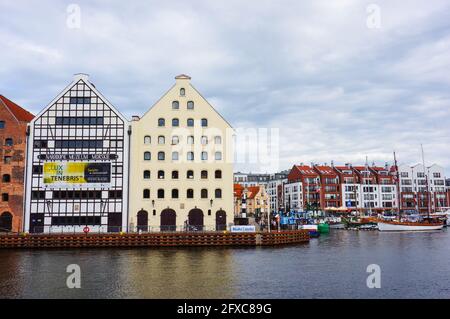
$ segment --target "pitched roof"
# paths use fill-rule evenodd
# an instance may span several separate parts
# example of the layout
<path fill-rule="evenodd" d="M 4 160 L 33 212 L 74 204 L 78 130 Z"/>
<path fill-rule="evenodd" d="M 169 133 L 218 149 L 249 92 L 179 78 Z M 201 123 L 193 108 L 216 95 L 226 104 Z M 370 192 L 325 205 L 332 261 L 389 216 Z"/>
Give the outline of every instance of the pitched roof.
<path fill-rule="evenodd" d="M 0 95 L 0 99 L 3 103 L 10 111 L 16 118 L 19 121 L 23 121 L 27 122 L 31 121 L 34 117 L 34 115 L 29 112 L 13 102 L 2 95 Z"/>
<path fill-rule="evenodd" d="M 336 174 L 333 169 L 332 167 L 323 165 L 316 165 L 315 167 L 319 172 L 320 174 L 325 175 L 333 175 L 335 176 Z"/>
<path fill-rule="evenodd" d="M 309 166 L 303 165 L 304 166 L 299 165 L 295 165 L 295 166 L 301 174 L 308 175 L 312 175 L 317 176 L 318 174 L 314 169 Z"/>
<path fill-rule="evenodd" d="M 252 199 L 257 195 L 260 190 L 260 188 L 259 186 L 255 186 L 245 187 L 239 184 L 234 184 L 234 193 L 235 197 L 241 198 L 245 189 L 247 190 L 247 199 Z"/>

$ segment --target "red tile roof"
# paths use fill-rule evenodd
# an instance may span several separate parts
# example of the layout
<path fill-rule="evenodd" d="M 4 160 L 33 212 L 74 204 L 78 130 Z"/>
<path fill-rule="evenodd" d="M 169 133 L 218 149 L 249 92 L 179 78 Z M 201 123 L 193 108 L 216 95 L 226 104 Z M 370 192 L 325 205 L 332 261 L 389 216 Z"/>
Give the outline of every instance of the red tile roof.
<path fill-rule="evenodd" d="M 297 169 L 298 169 L 301 174 L 308 175 L 312 175 L 316 176 L 318 175 L 316 171 L 314 171 L 314 169 L 309 166 L 303 165 L 304 166 L 296 165 L 295 165 Z"/>
<path fill-rule="evenodd" d="M 34 117 L 34 115 L 24 109 L 2 95 L 0 95 L 0 99 L 16 118 L 19 121 L 30 122 Z"/>
<path fill-rule="evenodd" d="M 244 189 L 247 189 L 248 193 L 247 194 L 247 199 L 252 199 L 257 195 L 260 190 L 260 188 L 259 186 L 255 186 L 245 187 L 239 184 L 234 184 L 234 193 L 235 197 L 241 198 L 243 193 Z"/>

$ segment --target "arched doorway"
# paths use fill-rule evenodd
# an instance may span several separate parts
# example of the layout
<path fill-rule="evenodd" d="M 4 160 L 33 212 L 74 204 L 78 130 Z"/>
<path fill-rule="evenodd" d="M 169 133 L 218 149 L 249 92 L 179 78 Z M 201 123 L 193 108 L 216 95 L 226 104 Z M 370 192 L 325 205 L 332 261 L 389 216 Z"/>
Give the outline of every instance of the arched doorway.
<path fill-rule="evenodd" d="M 160 230 L 163 231 L 176 231 L 176 213 L 173 209 L 167 208 L 161 212 Z"/>
<path fill-rule="evenodd" d="M 137 213 L 137 231 L 141 231 L 146 232 L 148 231 L 148 212 L 142 209 Z"/>
<path fill-rule="evenodd" d="M 220 210 L 216 212 L 216 229 L 217 231 L 221 231 L 226 230 L 227 226 L 227 222 L 226 213 L 224 210 Z"/>
<path fill-rule="evenodd" d="M 7 212 L 3 212 L 0 217 L 0 232 L 10 232 L 12 229 L 12 221 L 13 217 L 11 213 Z"/>
<path fill-rule="evenodd" d="M 189 230 L 203 230 L 204 226 L 204 216 L 203 211 L 197 208 L 195 208 L 191 210 L 190 211 L 188 215 L 188 220 Z"/>

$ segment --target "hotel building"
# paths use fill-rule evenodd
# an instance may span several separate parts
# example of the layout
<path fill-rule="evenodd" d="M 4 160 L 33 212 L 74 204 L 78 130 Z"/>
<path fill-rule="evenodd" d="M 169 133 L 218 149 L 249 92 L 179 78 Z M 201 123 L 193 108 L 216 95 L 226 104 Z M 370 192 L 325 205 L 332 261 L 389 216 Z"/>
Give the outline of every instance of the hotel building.
<path fill-rule="evenodd" d="M 31 233 L 52 232 L 110 232 L 127 231 L 128 191 L 128 172 L 129 140 L 128 121 L 99 92 L 85 74 L 77 74 L 69 85 L 44 109 L 30 122 L 27 149 L 25 212 L 24 230 Z"/>
<path fill-rule="evenodd" d="M 0 94 L 0 174 L 1 178 L 0 185 L 0 192 L 1 196 L 0 205 L 0 232 L 17 232 L 21 231 L 23 224 L 23 203 L 24 181 L 26 141 L 26 136 L 27 126 L 34 116 L 15 103 Z"/>
<path fill-rule="evenodd" d="M 192 85 L 190 76 L 180 75 L 175 78 L 176 82 L 141 119 L 135 115 L 132 122 L 132 139 L 131 184 L 133 188 L 130 197 L 130 227 L 139 231 L 160 230 L 224 230 L 233 222 L 233 151 L 232 147 L 233 131 L 229 124 L 202 96 Z"/>

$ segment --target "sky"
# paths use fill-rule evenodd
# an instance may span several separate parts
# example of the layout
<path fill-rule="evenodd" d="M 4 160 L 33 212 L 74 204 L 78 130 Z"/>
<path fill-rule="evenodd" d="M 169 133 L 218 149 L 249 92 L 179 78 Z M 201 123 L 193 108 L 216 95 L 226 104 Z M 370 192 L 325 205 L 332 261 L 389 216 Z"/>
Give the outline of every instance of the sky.
<path fill-rule="evenodd" d="M 424 145 L 426 165 L 436 163 L 444 167 L 450 178 L 450 4 L 449 0 L 367 1 L 348 0 L 320 1 L 217 0 L 213 1 L 50 1 L 0 0 L 0 35 L 2 42 L 0 53 L 0 93 L 36 114 L 70 83 L 74 73 L 87 73 L 100 92 L 126 116 L 141 115 L 173 85 L 175 76 L 182 73 L 192 76 L 192 83 L 213 106 L 236 128 L 266 128 L 278 134 L 278 167 L 269 168 L 250 163 L 236 165 L 235 170 L 266 171 L 286 169 L 300 163 L 365 163 L 382 165 L 392 162 L 395 149 L 399 163 L 414 164 L 422 161 L 420 144 Z"/>

